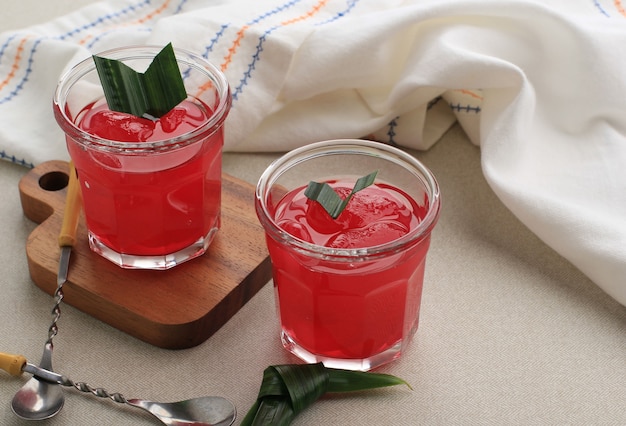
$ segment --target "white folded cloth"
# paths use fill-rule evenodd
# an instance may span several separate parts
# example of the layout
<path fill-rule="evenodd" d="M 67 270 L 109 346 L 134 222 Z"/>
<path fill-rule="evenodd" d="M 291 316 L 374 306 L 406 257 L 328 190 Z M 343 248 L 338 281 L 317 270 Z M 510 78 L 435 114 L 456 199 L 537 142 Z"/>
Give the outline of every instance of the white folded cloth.
<path fill-rule="evenodd" d="M 63 137 L 52 115 L 51 98 L 59 75 L 78 61 L 106 49 L 133 44 L 172 44 L 201 54 L 224 70 L 233 91 L 233 107 L 227 121 L 225 151 L 284 151 L 318 140 L 365 137 L 409 148 L 428 149 L 457 120 L 480 150 L 484 176 L 505 205 L 544 241 L 579 268 L 611 296 L 626 306 L 626 55 L 626 3 L 609 0 L 117 0 L 100 2 L 45 24 L 0 34 L 0 157 L 29 166 L 51 159 L 68 158 Z"/>

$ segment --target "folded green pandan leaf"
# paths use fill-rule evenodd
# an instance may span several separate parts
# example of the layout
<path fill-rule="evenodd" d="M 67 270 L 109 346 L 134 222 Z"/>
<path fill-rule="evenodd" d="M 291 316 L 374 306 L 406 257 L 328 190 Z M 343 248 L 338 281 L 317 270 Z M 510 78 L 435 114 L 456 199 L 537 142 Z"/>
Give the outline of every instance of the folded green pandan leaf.
<path fill-rule="evenodd" d="M 121 61 L 93 55 L 93 58 L 109 109 L 146 118 L 159 118 L 167 113 L 187 97 L 186 91 L 173 48 L 172 44 L 168 43 L 154 58 L 144 74 L 136 71 Z"/>
<path fill-rule="evenodd" d="M 342 199 L 328 183 L 322 183 L 310 181 L 304 192 L 305 197 L 318 202 L 333 219 L 337 219 L 348 204 L 353 195 L 357 192 L 373 184 L 378 171 L 375 171 L 365 176 L 361 177 L 355 182 L 355 186 L 345 199 Z"/>
<path fill-rule="evenodd" d="M 265 369 L 262 382 L 257 399 L 243 420 L 241 426 L 260 426 L 264 425 L 279 426 L 288 426 L 300 412 L 311 405 L 324 394 L 328 392 L 349 392 L 404 384 L 411 388 L 407 382 L 393 375 L 327 368 L 321 363 L 315 364 L 294 364 L 271 366 Z"/>

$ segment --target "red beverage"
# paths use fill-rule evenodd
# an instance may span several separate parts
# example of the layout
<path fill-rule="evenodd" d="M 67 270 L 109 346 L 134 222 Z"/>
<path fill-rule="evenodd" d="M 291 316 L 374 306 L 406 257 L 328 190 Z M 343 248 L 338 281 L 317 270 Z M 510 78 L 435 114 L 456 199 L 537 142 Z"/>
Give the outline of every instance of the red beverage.
<path fill-rule="evenodd" d="M 223 140 L 222 128 L 195 143 L 184 144 L 184 139 L 178 147 L 161 151 L 157 149 L 143 150 L 141 144 L 147 142 L 169 141 L 196 129 L 209 120 L 211 110 L 200 101 L 189 98 L 164 116 L 154 121 L 108 110 L 104 100 L 88 105 L 74 119 L 78 127 L 89 134 L 104 139 L 129 144 L 126 152 L 88 150 L 68 139 L 69 152 L 78 170 L 88 227 L 95 244 L 125 255 L 149 256 L 175 253 L 197 243 L 200 248 L 206 245 L 219 226 L 221 186 L 221 151 Z"/>
<path fill-rule="evenodd" d="M 417 239 L 406 246 L 388 250 L 370 258 L 359 259 L 357 250 L 391 243 L 413 233 L 429 210 L 428 199 L 420 205 L 403 191 L 389 184 L 377 183 L 356 193 L 338 218 L 333 220 L 316 201 L 308 200 L 304 195 L 304 186 L 291 190 L 274 205 L 274 222 L 281 229 L 300 240 L 316 245 L 336 249 L 336 256 L 316 257 L 300 252 L 268 235 L 267 242 L 274 269 L 274 280 L 281 321 L 283 342 L 286 347 L 307 361 L 346 360 L 339 366 L 367 369 L 400 355 L 417 328 L 426 254 L 430 240 L 430 234 Z M 353 187 L 354 180 L 327 181 L 344 199 Z M 350 261 L 342 258 L 342 249 L 348 256 L 358 256 Z M 355 360 L 354 366 L 348 360 Z"/>
<path fill-rule="evenodd" d="M 85 216 L 91 249 L 121 267 L 139 269 L 167 269 L 203 254 L 220 226 L 221 172 L 221 154 L 223 143 L 223 126 L 232 103 L 228 82 L 219 69 L 196 54 L 180 49 L 174 49 L 175 59 L 182 77 L 187 98 L 166 114 L 157 118 L 142 118 L 109 110 L 94 59 L 90 57 L 78 63 L 60 77 L 53 99 L 53 111 L 57 122 L 65 134 L 68 151 L 75 164 L 81 188 Z M 163 49 L 156 46 L 131 46 L 102 51 L 98 56 L 119 61 L 138 72 L 148 70 L 154 59 Z"/>
<path fill-rule="evenodd" d="M 292 150 L 269 165 L 260 178 L 256 188 L 255 206 L 258 218 L 264 229 L 272 265 L 277 308 L 281 323 L 281 339 L 284 347 L 307 363 L 323 362 L 327 367 L 361 370 L 370 370 L 395 359 L 403 353 L 417 330 L 426 257 L 430 242 L 430 235 L 439 217 L 440 199 L 438 184 L 430 171 L 413 156 L 395 147 L 363 139 L 319 141 Z M 376 180 L 373 184 L 355 193 L 337 219 L 332 219 L 317 201 L 308 200 L 303 193 L 311 181 L 320 182 L 324 180 L 344 199 L 351 191 L 358 177 L 368 175 L 376 171 Z"/>

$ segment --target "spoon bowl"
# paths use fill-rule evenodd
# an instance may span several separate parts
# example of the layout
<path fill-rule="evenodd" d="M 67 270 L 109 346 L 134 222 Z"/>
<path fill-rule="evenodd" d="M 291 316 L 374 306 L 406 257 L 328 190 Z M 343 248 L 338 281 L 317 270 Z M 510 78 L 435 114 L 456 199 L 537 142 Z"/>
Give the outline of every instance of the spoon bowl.
<path fill-rule="evenodd" d="M 210 396 L 206 396 L 182 401 L 166 403 L 155 402 L 139 399 L 130 399 L 126 401 L 126 404 L 143 409 L 159 419 L 163 423 L 167 425 L 180 426 L 186 425 L 207 426 L 228 426 L 232 425 L 236 417 L 236 410 L 234 405 L 228 400 L 222 397 Z"/>
<path fill-rule="evenodd" d="M 26 382 L 14 396 L 11 403 L 11 407 L 13 411 L 18 417 L 28 420 L 41 420 L 49 418 L 58 413 L 62 408 L 64 404 L 64 397 L 61 386 L 34 376 Z M 40 367 L 48 370 L 52 370 L 52 343 L 46 343 L 40 364 Z"/>

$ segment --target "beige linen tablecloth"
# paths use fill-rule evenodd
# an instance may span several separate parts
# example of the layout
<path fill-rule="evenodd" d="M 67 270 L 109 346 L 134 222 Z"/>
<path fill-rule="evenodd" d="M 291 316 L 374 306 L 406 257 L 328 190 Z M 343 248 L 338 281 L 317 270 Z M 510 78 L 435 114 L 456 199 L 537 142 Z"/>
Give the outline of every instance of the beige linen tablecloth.
<path fill-rule="evenodd" d="M 431 168 L 439 180 L 443 196 L 442 216 L 434 233 L 426 273 L 420 328 L 406 356 L 380 370 L 405 378 L 415 389 L 397 388 L 324 398 L 299 416 L 294 425 L 626 425 L 626 310 L 530 232 L 504 207 L 485 182 L 481 169 L 479 148 L 471 144 L 459 126 L 454 126 L 431 150 L 413 153 Z M 54 349 L 53 366 L 73 379 L 132 396 L 169 402 L 204 395 L 223 395 L 233 400 L 240 414 L 237 425 L 255 399 L 265 366 L 296 361 L 280 347 L 271 281 L 208 341 L 192 349 L 171 351 L 150 346 L 114 329 L 65 304 Z M 28 169 L 5 161 L 0 164 L 0 183 L 3 193 L 0 205 L 0 286 L 3 296 L 0 302 L 0 351 L 20 353 L 38 364 L 51 318 L 52 298 L 38 289 L 29 278 L 24 248 L 27 236 L 36 226 L 22 216 L 17 184 Z M 46 425 L 157 424 L 155 420 L 140 411 L 66 389 L 66 407 Z M 91 1 L 61 0 L 51 1 L 25 0 L 4 5 L 0 18 L 0 30 L 19 28 L 61 15 Z M 277 154 L 225 154 L 225 171 L 253 183 Z M 10 399 L 28 377 L 15 378 L 0 372 L 0 425 L 23 425 L 9 409 Z"/>

